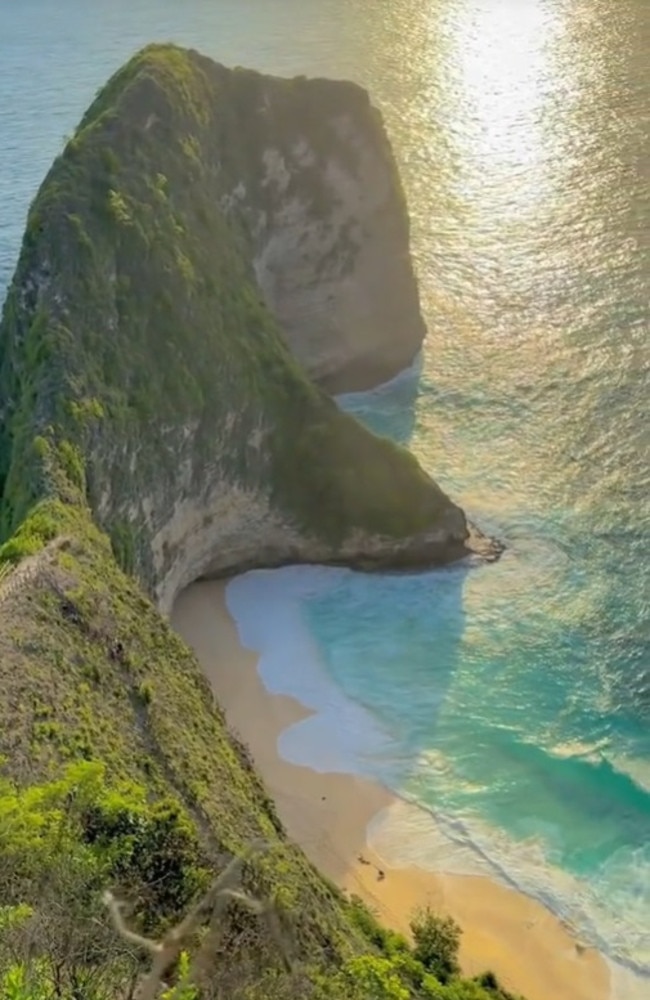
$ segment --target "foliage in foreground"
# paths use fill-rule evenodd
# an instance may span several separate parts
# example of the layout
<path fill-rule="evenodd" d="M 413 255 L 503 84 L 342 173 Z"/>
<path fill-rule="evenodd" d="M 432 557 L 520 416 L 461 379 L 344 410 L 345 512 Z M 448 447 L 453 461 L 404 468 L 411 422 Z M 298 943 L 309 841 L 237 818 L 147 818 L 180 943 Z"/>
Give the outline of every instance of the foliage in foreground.
<path fill-rule="evenodd" d="M 69 764 L 60 780 L 20 789 L 11 780 L 0 781 L 0 890 L 4 904 L 0 909 L 0 994 L 4 1000 L 177 1000 L 288 1000 L 301 997 L 324 1000 L 507 1000 L 503 991 L 459 978 L 457 958 L 460 930 L 450 918 L 441 918 L 427 909 L 413 921 L 414 949 L 402 936 L 381 927 L 357 898 L 344 905 L 351 930 L 359 931 L 359 953 L 345 959 L 322 956 L 320 961 L 296 962 L 290 958 L 292 943 L 274 904 L 257 900 L 241 886 L 247 856 L 230 860 L 215 879 L 203 863 L 200 842 L 177 803 L 149 800 L 144 789 L 131 782 L 111 787 L 101 764 Z M 276 948 L 276 958 L 261 964 L 253 981 L 238 983 L 222 969 L 237 947 L 236 935 L 246 934 L 244 910 L 270 925 Z M 111 884 L 119 896 L 137 903 L 126 924 L 123 907 L 109 894 L 107 912 L 105 886 Z M 233 937 L 232 909 L 239 910 L 239 929 Z"/>

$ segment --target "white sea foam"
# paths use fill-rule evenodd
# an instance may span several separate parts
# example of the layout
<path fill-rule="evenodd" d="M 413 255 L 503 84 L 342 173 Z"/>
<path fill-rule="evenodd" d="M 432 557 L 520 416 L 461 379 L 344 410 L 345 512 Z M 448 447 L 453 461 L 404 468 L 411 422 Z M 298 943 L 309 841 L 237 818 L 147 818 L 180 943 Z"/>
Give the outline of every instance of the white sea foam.
<path fill-rule="evenodd" d="M 637 891 L 629 884 L 630 858 L 621 859 L 619 872 L 615 856 L 606 873 L 605 879 L 610 906 L 603 906 L 602 887 L 592 885 L 549 863 L 542 838 L 537 837 L 516 843 L 505 833 L 481 823 L 424 809 L 419 805 L 402 799 L 376 817 L 369 829 L 369 839 L 388 867 L 415 865 L 452 874 L 474 874 L 487 876 L 539 900 L 573 929 L 582 940 L 598 948 L 608 957 L 621 982 L 632 983 L 637 977 L 644 987 L 646 1000 L 650 993 L 650 942 L 647 938 L 647 917 L 650 910 L 650 867 L 645 859 L 639 858 Z M 627 994 L 621 991 L 620 1000 L 628 1000 Z"/>
<path fill-rule="evenodd" d="M 336 568 L 297 566 L 274 571 L 253 571 L 233 580 L 228 586 L 226 594 L 227 606 L 237 624 L 242 644 L 259 653 L 258 671 L 266 689 L 275 694 L 290 695 L 315 714 L 283 731 L 278 742 L 279 753 L 287 761 L 309 767 L 318 772 L 362 773 L 380 777 L 381 760 L 389 762 L 395 755 L 395 748 L 390 736 L 366 709 L 349 700 L 329 678 L 322 666 L 317 644 L 304 623 L 300 605 L 301 600 L 324 592 L 338 583 L 349 571 Z"/>
<path fill-rule="evenodd" d="M 646 792 L 650 792 L 650 761 L 629 756 L 621 757 L 610 759 L 610 764 L 615 771 L 628 777 L 641 789 Z"/>
<path fill-rule="evenodd" d="M 646 1000 L 650 994 L 650 942 L 647 938 L 647 917 L 650 912 L 650 858 L 613 857 L 601 877 L 607 884 L 591 885 L 550 864 L 539 836 L 516 844 L 506 833 L 476 821 L 431 811 L 419 804 L 399 797 L 395 804 L 374 818 L 367 834 L 388 867 L 414 864 L 453 874 L 475 874 L 488 876 L 538 899 L 573 928 L 582 940 L 599 948 L 610 960 L 613 979 L 613 1000 Z M 351 570 L 302 566 L 272 571 L 253 571 L 230 582 L 225 597 L 243 645 L 259 653 L 258 671 L 265 686 L 272 693 L 292 696 L 315 713 L 281 733 L 277 747 L 283 759 L 323 772 L 353 773 L 376 779 L 388 787 L 398 788 L 400 745 L 366 708 L 350 700 L 326 674 L 319 646 L 305 622 L 302 603 L 348 581 Z M 441 753 L 427 753 L 426 768 L 444 771 L 448 764 Z M 628 883 L 631 869 L 637 874 L 634 887 Z"/>

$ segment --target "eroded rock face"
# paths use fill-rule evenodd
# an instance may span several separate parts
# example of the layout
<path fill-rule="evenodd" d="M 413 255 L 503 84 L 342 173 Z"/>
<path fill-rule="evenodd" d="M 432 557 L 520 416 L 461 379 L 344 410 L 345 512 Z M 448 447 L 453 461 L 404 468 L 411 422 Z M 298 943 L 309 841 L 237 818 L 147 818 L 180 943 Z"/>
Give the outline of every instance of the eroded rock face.
<path fill-rule="evenodd" d="M 203 67 L 228 100 L 227 114 L 220 115 L 220 149 L 215 151 L 225 189 L 221 202 L 222 210 L 241 221 L 248 234 L 255 276 L 265 301 L 280 324 L 292 350 L 307 372 L 328 389 L 342 391 L 369 388 L 391 377 L 409 365 L 422 346 L 425 331 L 409 249 L 409 220 L 400 178 L 380 114 L 363 89 L 353 83 L 302 79 L 289 81 L 244 71 L 233 71 L 204 60 Z"/>
<path fill-rule="evenodd" d="M 125 440 L 100 442 L 88 468 L 87 489 L 97 519 L 119 543 L 125 536 L 136 570 L 162 612 L 169 615 L 178 594 L 198 578 L 230 576 L 253 568 L 305 563 L 346 565 L 365 570 L 421 568 L 444 564 L 474 552 L 489 555 L 469 529 L 463 512 L 412 464 L 403 487 L 413 492 L 412 500 L 399 488 L 370 510 L 373 501 L 363 480 L 353 480 L 351 497 L 339 480 L 339 452 L 334 457 L 334 467 L 312 485 L 309 468 L 295 470 L 308 484 L 274 490 L 265 450 L 254 445 L 237 471 L 233 471 L 233 443 L 223 440 L 206 453 L 198 425 L 181 428 L 167 426 L 150 438 L 151 456 L 143 455 L 137 437 Z M 375 438 L 362 432 L 370 451 L 358 450 L 359 460 L 373 477 L 383 461 L 394 462 L 394 455 L 374 451 Z M 268 443 L 271 431 L 258 426 L 248 440 Z M 324 465 L 332 464 L 333 457 L 325 447 L 319 455 Z M 357 425 L 345 416 L 343 435 Z M 307 507 L 301 510 L 295 502 L 294 487 Z M 393 519 L 405 518 L 405 531 L 397 529 Z M 424 506 L 423 517 L 409 505 Z M 350 506 L 360 498 L 360 505 L 354 512 Z M 393 470 L 398 477 L 405 471 L 397 467 Z M 320 490 L 331 491 L 331 499 Z"/>
<path fill-rule="evenodd" d="M 451 504 L 435 526 L 408 539 L 393 539 L 358 528 L 335 546 L 314 534 L 306 532 L 286 518 L 259 493 L 217 480 L 204 496 L 197 496 L 175 503 L 171 512 L 151 538 L 153 558 L 153 594 L 161 613 L 169 614 L 179 593 L 197 579 L 230 576 L 250 569 L 303 563 L 348 565 L 366 571 L 388 568 L 416 568 L 442 564 L 467 555 L 476 548 L 468 546 L 468 531 L 463 512 Z M 150 507 L 145 497 L 144 508 Z"/>
<path fill-rule="evenodd" d="M 464 515 L 406 451 L 366 430 L 310 381 L 298 361 L 325 383 L 359 387 L 372 369 L 377 382 L 409 362 L 423 333 L 408 255 L 407 223 L 401 192 L 380 120 L 360 87 L 323 81 L 283 81 L 242 70 L 230 71 L 196 54 L 169 46 L 153 46 L 140 53 L 110 81 L 51 170 L 31 208 L 23 249 L 0 326 L 0 542 L 15 530 L 39 501 L 84 505 L 111 537 L 118 560 L 144 583 L 162 611 L 168 612 L 178 591 L 198 577 L 290 562 L 338 563 L 364 568 L 420 566 L 446 562 L 465 553 L 469 531 Z M 401 315 L 403 333 L 399 348 L 389 334 Z M 44 528 L 47 539 L 57 530 L 49 519 Z"/>
<path fill-rule="evenodd" d="M 409 222 L 401 185 L 379 112 L 371 106 L 364 92 L 353 85 L 314 81 L 295 96 L 301 107 L 293 133 L 257 154 L 264 173 L 261 185 L 267 196 L 266 207 L 253 221 L 255 275 L 268 305 L 281 324 L 293 352 L 309 374 L 326 387 L 336 391 L 360 390 L 380 384 L 410 364 L 422 345 L 425 331 L 409 249 Z M 320 88 L 328 88 L 327 116 L 323 119 L 319 110 Z M 246 205 L 246 193 L 241 187 L 233 191 L 232 200 Z M 273 121 L 273 96 L 268 96 L 265 114 Z M 322 133 L 329 133 L 328 147 L 322 150 Z M 317 129 L 320 149 L 312 140 Z"/>

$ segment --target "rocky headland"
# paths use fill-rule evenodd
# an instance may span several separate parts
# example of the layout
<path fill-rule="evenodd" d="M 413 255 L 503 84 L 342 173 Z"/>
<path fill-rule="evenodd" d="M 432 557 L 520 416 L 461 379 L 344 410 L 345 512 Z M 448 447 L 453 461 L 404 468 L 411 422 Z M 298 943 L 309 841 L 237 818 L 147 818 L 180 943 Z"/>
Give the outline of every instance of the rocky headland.
<path fill-rule="evenodd" d="M 163 612 L 168 612 L 178 591 L 198 577 L 290 562 L 345 563 L 363 568 L 435 565 L 464 554 L 468 531 L 464 515 L 403 448 L 371 434 L 339 409 L 306 374 L 327 383 L 357 387 L 378 380 L 408 362 L 421 343 L 423 328 L 408 249 L 408 218 L 394 163 L 380 118 L 364 91 L 353 84 L 268 78 L 250 71 L 226 69 L 193 52 L 152 46 L 121 70 L 103 90 L 54 165 L 31 208 L 20 262 L 6 302 L 0 340 L 0 473 L 2 529 L 5 539 L 45 496 L 86 505 L 109 536 L 122 566 L 141 580 Z"/>
<path fill-rule="evenodd" d="M 234 906 L 223 917 L 221 944 L 229 960 L 216 971 L 216 997 L 367 999 L 369 981 L 398 985 L 376 997 L 505 998 L 499 986 L 455 983 L 450 994 L 400 942 L 401 965 L 392 963 L 392 939 L 359 904 L 351 904 L 290 844 L 244 747 L 229 733 L 194 656 L 165 620 L 177 594 L 196 578 L 302 561 L 400 569 L 443 563 L 479 548 L 486 558 L 497 553 L 406 450 L 374 435 L 340 410 L 324 390 L 364 388 L 394 374 L 417 354 L 424 332 L 409 254 L 408 213 L 380 116 L 364 92 L 353 84 L 268 78 L 246 70 L 230 70 L 175 46 L 148 46 L 103 87 L 44 181 L 30 209 L 21 254 L 0 324 L 0 685 L 0 815 L 18 817 L 0 839 L 0 899 L 12 909 L 11 977 L 36 955 L 38 976 L 56 973 L 58 996 L 71 996 L 92 972 L 107 998 L 125 995 L 134 955 L 110 933 L 98 899 L 107 881 L 135 900 L 143 928 L 162 933 L 233 854 L 262 837 L 273 853 L 246 861 L 242 888 L 272 903 L 291 942 L 291 962 L 269 926 Z M 0 987 L 6 956 L 0 946 Z"/>

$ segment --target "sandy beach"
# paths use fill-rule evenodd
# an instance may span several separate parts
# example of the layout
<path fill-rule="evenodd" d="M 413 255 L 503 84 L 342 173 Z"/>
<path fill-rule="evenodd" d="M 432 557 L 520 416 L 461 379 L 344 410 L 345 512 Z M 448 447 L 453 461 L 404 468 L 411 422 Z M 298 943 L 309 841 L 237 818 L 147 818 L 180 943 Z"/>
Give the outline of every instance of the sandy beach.
<path fill-rule="evenodd" d="M 237 629 L 225 605 L 225 583 L 211 582 L 194 584 L 179 598 L 172 615 L 172 624 L 195 651 L 233 730 L 248 744 L 288 833 L 320 869 L 346 891 L 360 895 L 384 923 L 407 934 L 411 914 L 419 907 L 429 905 L 438 911 L 451 914 L 462 927 L 461 964 L 466 975 L 473 975 L 491 968 L 507 988 L 532 1000 L 608 1000 L 611 991 L 609 967 L 598 952 L 581 944 L 553 913 L 534 900 L 485 877 L 440 874 L 417 868 L 392 868 L 367 844 L 367 826 L 380 810 L 389 809 L 398 801 L 381 786 L 353 776 L 320 773 L 282 761 L 277 750 L 277 738 L 285 728 L 311 713 L 292 698 L 268 694 L 258 675 L 256 655 L 240 645 Z M 385 871 L 385 879 L 378 878 L 378 869 Z"/>

